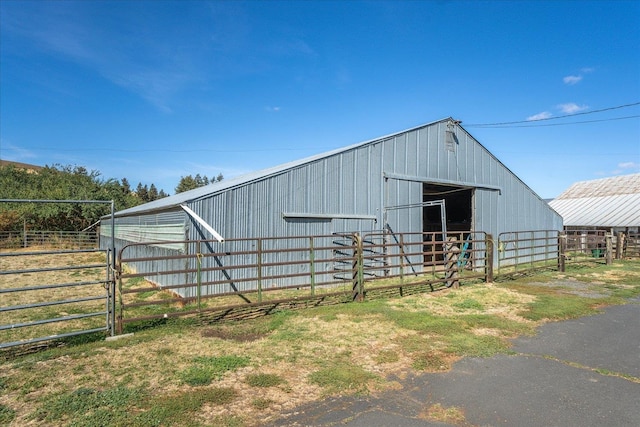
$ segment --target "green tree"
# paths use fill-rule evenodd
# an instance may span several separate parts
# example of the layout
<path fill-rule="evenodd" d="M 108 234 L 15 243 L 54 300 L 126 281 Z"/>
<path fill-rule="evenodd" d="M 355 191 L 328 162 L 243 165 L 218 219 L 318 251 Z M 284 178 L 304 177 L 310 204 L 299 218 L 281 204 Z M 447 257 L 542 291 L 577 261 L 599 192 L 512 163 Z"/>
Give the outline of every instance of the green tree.
<path fill-rule="evenodd" d="M 90 171 L 80 166 L 47 166 L 35 171 L 9 165 L 0 167 L 0 198 L 37 200 L 41 199 L 56 200 L 114 200 L 116 210 L 126 209 L 141 203 L 140 199 L 133 194 L 126 178 L 121 181 L 115 179 L 101 180 L 99 171 Z M 0 231 L 20 230 L 25 224 L 29 229 L 42 230 L 81 230 L 91 225 L 110 212 L 109 204 L 59 203 L 38 204 L 34 203 L 1 203 L 0 208 Z"/>
<path fill-rule="evenodd" d="M 195 179 L 190 175 L 186 176 L 181 176 L 181 178 L 178 184 L 175 189 L 174 188 L 176 194 L 191 190 L 197 188 L 197 185 Z"/>
<path fill-rule="evenodd" d="M 217 179 L 215 181 L 212 177 L 211 180 L 208 177 L 197 174 L 194 176 L 190 175 L 186 176 L 182 176 L 175 190 L 175 194 L 180 193 L 204 186 L 217 182 L 221 181 L 223 179 L 222 174 L 219 174 Z"/>
<path fill-rule="evenodd" d="M 149 201 L 153 201 L 158 199 L 159 198 L 159 194 L 157 189 L 153 183 L 149 186 L 148 197 Z"/>
<path fill-rule="evenodd" d="M 145 203 L 149 201 L 148 198 L 148 189 L 147 185 L 143 185 L 139 182 L 136 188 L 136 194 L 142 203 Z"/>
<path fill-rule="evenodd" d="M 125 178 L 124 177 L 121 181 L 121 186 L 123 193 L 127 194 L 131 193 L 131 188 L 129 183 L 127 179 Z"/>

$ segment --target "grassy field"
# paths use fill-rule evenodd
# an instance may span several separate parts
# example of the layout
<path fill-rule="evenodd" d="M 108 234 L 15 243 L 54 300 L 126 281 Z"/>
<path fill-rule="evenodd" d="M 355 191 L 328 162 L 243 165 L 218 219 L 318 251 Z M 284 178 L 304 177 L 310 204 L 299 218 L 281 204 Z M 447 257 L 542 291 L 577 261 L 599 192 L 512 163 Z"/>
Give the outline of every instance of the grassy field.
<path fill-rule="evenodd" d="M 0 289 L 6 290 L 24 288 L 36 288 L 33 290 L 2 293 L 1 307 L 11 307 L 28 305 L 32 307 L 3 312 L 0 325 L 12 325 L 58 318 L 68 318 L 89 313 L 101 313 L 106 311 L 106 291 L 103 283 L 95 283 L 106 280 L 106 263 L 104 253 L 98 251 L 82 253 L 52 253 L 31 255 L 25 250 L 22 256 L 0 257 L 0 271 L 31 270 L 27 272 L 0 275 Z M 91 330 L 106 326 L 106 314 L 93 317 L 41 324 L 36 327 L 8 329 L 0 331 L 0 342 L 11 342 L 58 334 L 62 334 L 82 330 Z M 57 302 L 60 304 L 39 306 L 47 302 Z M 43 285 L 48 288 L 37 288 Z"/>
<path fill-rule="evenodd" d="M 629 297 L 640 295 L 640 262 L 625 261 L 609 266 L 600 264 L 572 265 L 565 274 L 549 271 L 483 284 L 394 298 L 378 298 L 359 303 L 341 304 L 294 311 L 283 310 L 256 319 L 208 324 L 196 319 L 166 319 L 116 341 L 106 341 L 101 337 L 78 337 L 67 341 L 64 345 L 30 354 L 0 353 L 0 425 L 113 426 L 257 426 L 296 406 L 329 396 L 349 394 L 372 394 L 401 386 L 395 379 L 411 373 L 447 371 L 458 358 L 466 356 L 489 356 L 510 351 L 509 338 L 533 333 L 542 322 L 566 319 L 595 313 L 604 306 L 625 303 Z M 429 412 L 436 419 L 444 420 L 451 415 L 444 410 Z"/>

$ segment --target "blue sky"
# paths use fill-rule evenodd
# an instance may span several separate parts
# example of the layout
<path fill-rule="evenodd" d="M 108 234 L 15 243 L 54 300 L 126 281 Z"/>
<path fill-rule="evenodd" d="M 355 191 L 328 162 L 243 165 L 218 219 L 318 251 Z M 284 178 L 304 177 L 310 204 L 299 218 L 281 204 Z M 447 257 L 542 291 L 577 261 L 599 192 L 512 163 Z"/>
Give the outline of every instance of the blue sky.
<path fill-rule="evenodd" d="M 134 187 L 139 182 L 173 193 L 181 176 L 200 174 L 228 178 L 335 149 L 452 116 L 501 161 L 543 198 L 555 197 L 574 182 L 640 171 L 640 1 L 165 1 L 2 1 L 0 5 L 0 159 L 43 165 L 77 165 L 100 171 L 103 179 L 126 177 Z M 500 127 L 482 125 L 514 122 Z"/>

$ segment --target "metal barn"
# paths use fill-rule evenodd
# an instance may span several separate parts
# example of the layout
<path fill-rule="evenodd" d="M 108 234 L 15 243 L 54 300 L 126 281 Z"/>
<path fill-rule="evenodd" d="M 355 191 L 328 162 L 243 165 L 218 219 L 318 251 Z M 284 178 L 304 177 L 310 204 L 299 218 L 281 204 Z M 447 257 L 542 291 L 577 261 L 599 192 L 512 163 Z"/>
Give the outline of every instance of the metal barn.
<path fill-rule="evenodd" d="M 386 230 L 395 233 L 447 231 L 483 231 L 495 237 L 504 232 L 531 230 L 562 230 L 562 219 L 554 210 L 475 139 L 453 118 L 442 120 L 272 168 L 216 183 L 115 213 L 115 238 L 117 247 L 142 242 L 147 244 L 129 248 L 137 257 L 179 254 L 193 250 L 186 241 L 217 238 L 220 243 L 208 243 L 209 247 L 241 244 L 229 240 L 250 237 L 332 235 L 341 233 Z M 178 276 L 150 279 L 161 287 L 185 281 Z M 103 218 L 101 235 L 110 237 L 109 219 Z M 181 269 L 180 260 L 168 260 L 175 263 L 176 270 Z M 147 267 L 138 264 L 137 269 L 146 271 Z M 287 240 L 280 239 L 278 245 L 286 245 Z M 189 296 L 189 292 L 178 292 L 183 296 Z"/>

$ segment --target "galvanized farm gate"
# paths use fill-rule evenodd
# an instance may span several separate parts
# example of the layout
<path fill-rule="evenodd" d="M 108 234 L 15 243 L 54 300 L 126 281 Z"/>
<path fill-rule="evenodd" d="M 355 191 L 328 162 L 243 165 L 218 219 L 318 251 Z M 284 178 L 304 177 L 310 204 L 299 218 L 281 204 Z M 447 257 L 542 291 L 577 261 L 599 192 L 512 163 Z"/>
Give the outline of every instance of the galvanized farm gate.
<path fill-rule="evenodd" d="M 85 244 L 78 245 L 76 240 L 64 241 L 62 249 L 59 241 L 40 242 L 37 246 L 17 249 L 2 249 L 0 253 L 0 294 L 2 298 L 0 304 L 0 349 L 49 341 L 69 337 L 100 332 L 115 335 L 115 281 L 114 277 L 115 245 L 112 239 L 109 249 L 87 248 Z M 76 200 L 26 200 L 0 199 L 0 203 L 37 203 L 109 204 L 112 218 L 114 217 L 114 201 Z"/>

